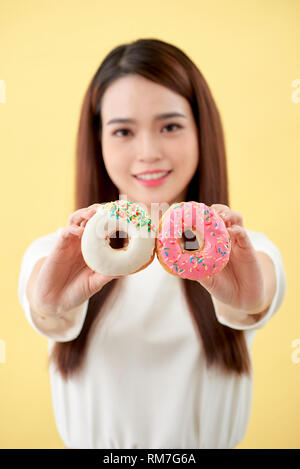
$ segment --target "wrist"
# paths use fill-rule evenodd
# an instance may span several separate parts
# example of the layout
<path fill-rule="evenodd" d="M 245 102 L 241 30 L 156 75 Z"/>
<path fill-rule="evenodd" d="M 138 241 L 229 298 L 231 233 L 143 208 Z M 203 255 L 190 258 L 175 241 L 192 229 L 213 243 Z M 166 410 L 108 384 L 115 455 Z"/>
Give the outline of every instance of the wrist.
<path fill-rule="evenodd" d="M 270 302 L 269 301 L 265 301 L 261 306 L 254 308 L 248 311 L 246 310 L 245 312 L 250 315 L 252 315 L 263 314 L 267 312 L 270 306 Z"/>

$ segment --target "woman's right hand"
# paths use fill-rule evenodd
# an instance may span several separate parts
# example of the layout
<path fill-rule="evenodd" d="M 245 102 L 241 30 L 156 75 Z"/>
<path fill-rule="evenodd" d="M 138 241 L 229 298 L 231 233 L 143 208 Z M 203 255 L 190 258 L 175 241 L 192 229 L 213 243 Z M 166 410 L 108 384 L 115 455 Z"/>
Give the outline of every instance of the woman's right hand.
<path fill-rule="evenodd" d="M 96 212 L 100 204 L 94 204 L 88 207 L 80 209 L 71 214 L 68 220 L 67 226 L 63 229 L 57 242 L 52 251 L 44 261 L 37 276 L 32 294 L 33 308 L 40 313 L 48 315 L 55 316 L 73 309 L 82 304 L 101 289 L 104 285 L 115 278 L 119 278 L 122 276 L 104 276 L 90 269 L 86 264 L 81 252 L 81 239 L 86 223 Z"/>

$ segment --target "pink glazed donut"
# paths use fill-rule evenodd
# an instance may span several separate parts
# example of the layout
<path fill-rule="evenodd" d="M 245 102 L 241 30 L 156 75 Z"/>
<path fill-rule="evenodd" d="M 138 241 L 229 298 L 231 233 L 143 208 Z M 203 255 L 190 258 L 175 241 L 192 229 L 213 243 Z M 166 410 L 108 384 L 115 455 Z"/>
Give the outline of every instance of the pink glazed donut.
<path fill-rule="evenodd" d="M 195 280 L 211 277 L 225 267 L 229 260 L 231 248 L 231 240 L 223 220 L 213 209 L 203 203 L 192 201 L 173 204 L 164 214 L 159 222 L 158 234 L 156 238 L 156 253 L 159 261 L 164 268 L 173 275 L 188 279 Z M 192 250 L 188 250 L 184 249 L 185 245 L 183 239 L 184 233 L 188 230 L 193 233 L 197 240 L 199 248 Z"/>

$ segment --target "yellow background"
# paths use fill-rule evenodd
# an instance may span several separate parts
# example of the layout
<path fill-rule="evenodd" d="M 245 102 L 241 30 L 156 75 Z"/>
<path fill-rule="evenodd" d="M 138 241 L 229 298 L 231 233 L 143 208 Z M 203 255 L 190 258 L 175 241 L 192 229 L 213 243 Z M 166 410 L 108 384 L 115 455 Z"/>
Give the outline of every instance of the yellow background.
<path fill-rule="evenodd" d="M 299 418 L 300 412 L 300 355 L 292 345 L 292 341 L 300 338 L 299 302 L 297 295 L 299 270 L 299 173 L 300 85 L 293 89 L 292 82 L 300 77 L 300 2 L 296 0 L 218 0 L 211 1 L 201 0 L 102 1 L 46 0 L 0 0 L 0 78 L 6 82 L 6 103 L 0 103 L 1 205 L 1 297 L 0 338 L 6 344 L 6 363 L 0 363 L 0 448 L 64 448 L 54 422 L 47 366 L 47 340 L 31 328 L 18 301 L 17 290 L 21 259 L 26 248 L 35 239 L 65 225 L 73 207 L 75 137 L 83 95 L 89 82 L 105 55 L 115 46 L 140 38 L 158 38 L 172 43 L 185 51 L 198 66 L 207 80 L 221 113 L 225 132 L 230 182 L 231 208 L 243 214 L 245 228 L 263 232 L 276 244 L 282 254 L 287 275 L 287 293 L 282 307 L 265 327 L 257 331 L 252 350 L 255 376 L 252 411 L 249 426 L 243 442 L 236 448 L 300 448 Z M 292 361 L 293 350 L 297 359 Z"/>

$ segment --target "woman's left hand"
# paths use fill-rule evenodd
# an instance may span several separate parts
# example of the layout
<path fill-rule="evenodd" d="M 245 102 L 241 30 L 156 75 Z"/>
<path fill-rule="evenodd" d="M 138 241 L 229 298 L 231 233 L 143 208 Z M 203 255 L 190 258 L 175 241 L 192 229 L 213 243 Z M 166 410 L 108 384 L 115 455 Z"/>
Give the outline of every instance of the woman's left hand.
<path fill-rule="evenodd" d="M 232 211 L 228 206 L 220 204 L 215 204 L 210 207 L 222 218 L 231 239 L 231 251 L 229 260 L 226 266 L 220 271 L 213 276 L 199 280 L 199 283 L 205 287 L 211 295 L 219 301 L 234 308 L 251 313 L 261 312 L 264 308 L 265 296 L 264 282 L 263 273 L 257 253 L 252 244 L 243 225 L 242 215 L 238 212 Z"/>

